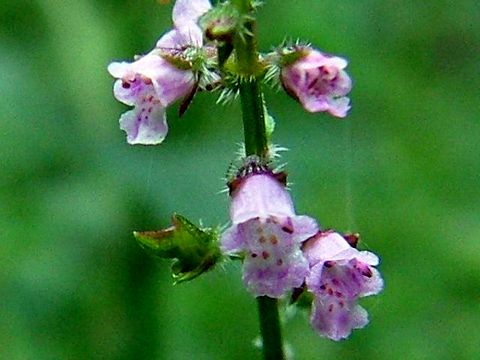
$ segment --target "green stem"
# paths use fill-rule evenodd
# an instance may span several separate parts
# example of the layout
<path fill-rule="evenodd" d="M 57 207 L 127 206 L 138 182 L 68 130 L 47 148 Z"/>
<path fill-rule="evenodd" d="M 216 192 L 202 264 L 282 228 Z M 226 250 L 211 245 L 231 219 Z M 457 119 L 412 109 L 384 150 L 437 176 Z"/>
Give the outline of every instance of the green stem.
<path fill-rule="evenodd" d="M 263 104 L 263 95 L 260 88 L 260 85 L 256 79 L 244 82 L 240 86 L 240 94 L 242 109 L 242 113 L 244 129 L 244 135 L 246 155 L 257 155 L 264 159 L 267 155 L 268 149 Z"/>
<path fill-rule="evenodd" d="M 236 60 L 236 70 L 242 78 L 240 86 L 240 93 L 242 109 L 246 155 L 257 155 L 261 157 L 266 157 L 268 150 L 267 138 L 265 126 L 265 116 L 263 102 L 263 94 L 261 88 L 261 84 L 258 78 L 262 71 L 259 62 L 254 33 L 255 27 L 254 21 L 246 21 L 243 26 L 249 31 L 242 34 L 237 33 L 234 39 L 234 45 Z M 250 13 L 252 9 L 248 0 L 236 0 L 236 5 L 242 15 L 246 15 Z"/>
<path fill-rule="evenodd" d="M 268 145 L 265 124 L 265 114 L 263 102 L 263 94 L 259 77 L 261 73 L 261 67 L 258 61 L 255 38 L 255 24 L 254 20 L 249 20 L 243 25 L 248 31 L 241 34 L 235 34 L 234 45 L 236 60 L 236 69 L 244 79 L 240 85 L 240 91 L 246 155 L 256 155 L 266 159 L 268 152 Z M 266 296 L 257 297 L 264 357 L 265 360 L 284 360 L 283 348 L 277 300 Z M 253 8 L 250 0 L 233 0 L 242 16 L 251 15 Z"/>
<path fill-rule="evenodd" d="M 281 360 L 285 359 L 283 352 L 283 348 L 277 301 L 277 299 L 270 298 L 266 296 L 257 297 L 257 302 L 259 311 L 261 334 L 262 334 L 264 359 L 267 360 Z"/>

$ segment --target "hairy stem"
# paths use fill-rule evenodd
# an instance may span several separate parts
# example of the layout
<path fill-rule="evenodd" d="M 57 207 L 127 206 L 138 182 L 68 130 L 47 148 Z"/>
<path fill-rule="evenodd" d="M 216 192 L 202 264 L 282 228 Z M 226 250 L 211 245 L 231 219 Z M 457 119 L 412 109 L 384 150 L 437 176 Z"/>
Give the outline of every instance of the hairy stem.
<path fill-rule="evenodd" d="M 257 155 L 263 158 L 267 156 L 268 149 L 263 104 L 263 96 L 258 82 L 256 79 L 243 82 L 240 87 L 240 94 L 242 109 L 242 113 L 244 129 L 244 135 L 246 155 Z"/>
<path fill-rule="evenodd" d="M 244 137 L 245 141 L 246 155 L 257 155 L 261 157 L 266 157 L 268 151 L 267 138 L 265 126 L 265 117 L 263 103 L 263 95 L 260 81 L 258 77 L 261 73 L 261 67 L 259 63 L 254 31 L 255 29 L 255 24 L 253 20 L 245 20 L 234 38 L 234 45 L 236 60 L 236 69 L 241 77 L 240 92 L 244 130 Z M 236 4 L 240 12 L 244 16 L 249 15 L 252 10 L 249 0 L 236 0 Z"/>
<path fill-rule="evenodd" d="M 246 155 L 257 155 L 263 158 L 267 157 L 268 151 L 267 135 L 265 125 L 265 115 L 260 78 L 262 70 L 258 60 L 255 37 L 255 23 L 252 17 L 247 17 L 253 10 L 250 0 L 232 0 L 245 20 L 234 38 L 234 45 L 237 71 L 243 79 L 240 85 L 240 91 Z M 283 360 L 284 358 L 277 300 L 266 296 L 257 297 L 264 357 L 265 360 Z"/>

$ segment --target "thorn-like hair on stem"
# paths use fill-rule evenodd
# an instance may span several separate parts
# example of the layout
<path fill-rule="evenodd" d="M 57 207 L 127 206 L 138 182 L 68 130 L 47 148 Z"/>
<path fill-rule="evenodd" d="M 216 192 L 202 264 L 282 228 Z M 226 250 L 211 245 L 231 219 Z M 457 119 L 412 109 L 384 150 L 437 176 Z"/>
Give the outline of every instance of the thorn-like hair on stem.
<path fill-rule="evenodd" d="M 219 191 L 222 193 L 227 192 L 231 193 L 240 180 L 250 175 L 255 174 L 269 173 L 286 186 L 287 184 L 286 179 L 287 177 L 284 171 L 285 163 L 277 163 L 280 157 L 280 152 L 289 150 L 287 148 L 274 144 L 270 144 L 268 148 L 268 152 L 266 157 L 262 157 L 255 155 L 246 156 L 245 149 L 245 145 L 241 142 L 237 151 L 235 159 L 230 162 L 224 179 L 227 187 Z"/>

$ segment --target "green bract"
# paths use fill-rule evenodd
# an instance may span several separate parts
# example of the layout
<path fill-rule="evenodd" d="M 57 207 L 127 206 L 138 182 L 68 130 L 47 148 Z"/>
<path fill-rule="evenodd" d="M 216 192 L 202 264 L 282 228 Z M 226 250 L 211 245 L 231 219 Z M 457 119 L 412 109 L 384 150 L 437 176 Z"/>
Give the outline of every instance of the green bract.
<path fill-rule="evenodd" d="M 172 266 L 172 274 L 175 284 L 185 281 L 191 280 L 196 277 L 212 268 L 221 258 L 221 254 L 218 245 L 218 231 L 208 228 L 201 229 L 182 216 L 175 213 L 172 217 L 172 226 L 166 229 L 156 231 L 134 232 L 134 235 L 138 241 L 141 247 L 154 256 L 159 258 L 174 259 Z"/>

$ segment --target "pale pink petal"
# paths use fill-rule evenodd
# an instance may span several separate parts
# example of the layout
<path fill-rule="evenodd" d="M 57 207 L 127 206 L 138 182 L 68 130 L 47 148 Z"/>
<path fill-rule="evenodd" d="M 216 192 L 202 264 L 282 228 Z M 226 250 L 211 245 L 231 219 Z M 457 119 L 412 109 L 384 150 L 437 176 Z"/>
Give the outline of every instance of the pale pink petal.
<path fill-rule="evenodd" d="M 132 80 L 135 76 L 135 72 L 133 71 L 131 63 L 125 62 L 113 62 L 108 65 L 107 69 L 112 76 L 116 78 L 124 78 L 127 80 Z"/>
<path fill-rule="evenodd" d="M 319 232 L 314 238 L 312 238 L 305 243 L 304 248 L 305 255 L 312 266 L 319 262 L 323 262 L 329 260 L 350 260 L 355 258 L 369 265 L 375 266 L 378 265 L 379 261 L 378 257 L 373 253 L 366 251 L 360 251 L 350 246 L 346 240 L 338 233 L 331 231 Z"/>
<path fill-rule="evenodd" d="M 197 23 L 199 18 L 211 8 L 211 3 L 207 0 L 177 0 L 174 6 L 172 15 L 174 26 L 179 29 L 183 28 L 191 23 Z"/>
<path fill-rule="evenodd" d="M 175 49 L 181 49 L 190 43 L 188 39 L 180 30 L 173 29 L 166 33 L 157 41 L 156 46 L 158 48 L 166 50 Z"/>
<path fill-rule="evenodd" d="M 323 262 L 327 260 L 330 260 L 338 254 L 351 249 L 355 250 L 348 243 L 340 234 L 330 231 L 318 233 L 315 237 L 307 241 L 304 246 L 304 252 L 312 267 L 319 262 Z"/>
<path fill-rule="evenodd" d="M 371 273 L 372 271 L 372 276 L 366 281 L 365 281 L 362 289 L 361 296 L 364 297 L 372 295 L 375 295 L 382 291 L 384 284 L 383 280 L 379 272 L 376 268 L 370 267 Z"/>
<path fill-rule="evenodd" d="M 293 240 L 292 233 L 286 231 L 282 225 L 283 222 L 278 222 L 270 218 L 265 219 L 253 219 L 238 225 L 239 235 L 243 238 L 245 249 L 245 255 L 243 275 L 243 279 L 248 290 L 255 296 L 268 296 L 277 298 L 283 295 L 292 288 L 301 286 L 308 272 L 308 262 L 304 257 L 299 247 Z"/>
<path fill-rule="evenodd" d="M 239 230 L 238 225 L 233 225 L 222 233 L 221 242 L 221 248 L 222 252 L 229 255 L 242 252 L 245 247 L 245 242 L 243 237 Z"/>
<path fill-rule="evenodd" d="M 203 46 L 203 34 L 201 29 L 194 23 L 190 23 L 180 29 L 174 29 L 164 34 L 158 41 L 156 45 L 157 48 L 166 49 L 184 49 L 190 46 L 199 47 Z"/>
<path fill-rule="evenodd" d="M 231 205 L 231 217 L 233 225 L 223 233 L 221 240 L 221 250 L 228 255 L 237 254 L 244 256 L 243 280 L 248 291 L 255 296 L 266 296 L 277 298 L 284 296 L 288 291 L 302 285 L 309 270 L 309 264 L 301 249 L 301 243 L 318 232 L 318 226 L 314 220 L 306 216 L 297 216 L 294 211 L 292 201 L 283 183 L 278 180 L 270 170 L 261 170 L 241 176 L 230 184 L 232 200 Z M 257 163 L 252 168 L 259 168 Z"/>
<path fill-rule="evenodd" d="M 329 111 L 331 106 L 329 101 L 328 100 L 328 99 L 322 97 L 320 98 L 308 96 L 302 96 L 300 93 L 299 99 L 303 106 L 305 110 L 306 110 L 310 112 L 322 112 Z"/>
<path fill-rule="evenodd" d="M 283 67 L 281 73 L 281 80 L 284 87 L 290 95 L 299 101 L 308 112 L 328 112 L 337 117 L 345 117 L 350 108 L 349 103 L 349 99 L 345 97 L 350 91 L 352 86 L 351 79 L 343 69 L 347 66 L 347 60 L 337 57 L 331 56 L 309 48 L 305 48 L 298 50 L 306 53 L 294 62 Z"/>
<path fill-rule="evenodd" d="M 346 116 L 351 107 L 350 104 L 350 100 L 346 97 L 342 97 L 338 98 L 332 98 L 328 100 L 328 102 L 327 111 L 334 116 L 342 118 Z M 324 111 L 326 110 L 322 110 L 320 111 Z M 316 111 L 311 111 L 314 112 Z"/>
<path fill-rule="evenodd" d="M 149 104 L 145 103 L 144 106 L 138 106 L 133 109 L 128 111 L 121 115 L 119 122 L 120 122 L 120 128 L 127 133 L 127 142 L 130 144 L 134 144 L 153 145 L 161 143 L 164 139 L 168 131 L 164 108 L 159 103 L 155 104 Z"/>
<path fill-rule="evenodd" d="M 298 215 L 288 219 L 291 221 L 294 234 L 294 241 L 299 243 L 303 242 L 307 239 L 315 235 L 319 230 L 317 222 L 312 218 L 308 216 L 302 215 Z"/>
<path fill-rule="evenodd" d="M 244 177 L 234 192 L 230 212 L 231 218 L 234 224 L 243 222 L 253 218 L 259 217 L 264 218 L 272 216 L 283 217 L 294 216 L 294 210 L 291 198 L 284 185 L 271 175 L 267 174 L 255 174 Z"/>
<path fill-rule="evenodd" d="M 368 323 L 368 315 L 365 309 L 354 303 L 345 302 L 341 308 L 338 304 L 328 302 L 321 298 L 317 298 L 314 302 L 312 310 L 311 321 L 312 326 L 320 335 L 336 341 L 344 339 L 348 337 L 353 329 L 357 329 L 365 327 Z"/>
<path fill-rule="evenodd" d="M 157 75 L 152 79 L 153 85 L 160 100 L 165 107 L 184 97 L 190 93 L 195 84 L 195 77 L 192 71 L 179 69 L 167 62 L 164 65 L 155 75 Z"/>
<path fill-rule="evenodd" d="M 364 327 L 368 323 L 367 312 L 356 304 L 359 298 L 377 294 L 383 289 L 383 281 L 378 271 L 372 266 L 378 264 L 378 256 L 366 251 L 359 251 L 355 248 L 351 247 L 343 237 L 331 230 L 318 234 L 307 242 L 304 247 L 305 255 L 310 264 L 310 271 L 305 280 L 307 288 L 315 297 L 311 320 L 312 326 L 318 331 L 320 335 L 328 337 L 334 340 L 339 340 L 347 337 L 352 329 Z"/>
<path fill-rule="evenodd" d="M 152 96 L 155 98 L 157 97 L 152 84 L 148 79 L 143 79 L 138 75 L 131 81 L 117 80 L 114 85 L 114 95 L 116 99 L 128 105 L 133 106 L 138 103 L 140 103 L 147 97 Z"/>
<path fill-rule="evenodd" d="M 141 58 L 134 63 L 134 68 L 136 72 L 146 78 L 151 80 L 155 89 L 158 98 L 164 107 L 168 106 L 177 100 L 185 96 L 190 92 L 194 85 L 195 81 L 193 73 L 191 70 L 183 70 L 176 67 L 160 56 L 152 54 L 150 54 Z"/>
<path fill-rule="evenodd" d="M 302 62 L 301 64 L 305 69 L 309 69 L 314 68 L 320 66 L 326 66 L 324 65 L 335 67 L 339 69 L 343 69 L 349 64 L 345 59 L 318 51 L 314 51 L 309 52 L 307 61 Z"/>

